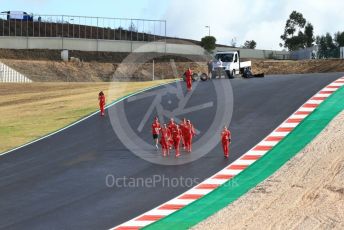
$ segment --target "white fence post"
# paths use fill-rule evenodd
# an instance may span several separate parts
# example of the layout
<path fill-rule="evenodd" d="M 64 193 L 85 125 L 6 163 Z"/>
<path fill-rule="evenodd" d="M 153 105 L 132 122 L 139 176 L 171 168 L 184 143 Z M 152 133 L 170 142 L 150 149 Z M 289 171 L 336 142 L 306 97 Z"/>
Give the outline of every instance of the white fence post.
<path fill-rule="evenodd" d="M 155 63 L 153 58 L 152 69 L 152 79 L 154 82 L 155 78 Z"/>

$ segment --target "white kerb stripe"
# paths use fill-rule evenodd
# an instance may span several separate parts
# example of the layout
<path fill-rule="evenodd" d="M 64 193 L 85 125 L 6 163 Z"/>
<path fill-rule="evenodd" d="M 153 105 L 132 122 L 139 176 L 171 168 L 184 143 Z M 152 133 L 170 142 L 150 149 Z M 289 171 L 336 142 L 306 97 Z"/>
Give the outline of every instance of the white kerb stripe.
<path fill-rule="evenodd" d="M 238 174 L 239 172 L 240 174 L 240 170 L 225 169 L 221 170 L 219 174 L 233 175 L 234 176 Z"/>
<path fill-rule="evenodd" d="M 291 116 L 290 115 L 289 119 L 302 119 L 308 116 L 308 114 L 301 114 L 297 115 L 295 114 Z"/>
<path fill-rule="evenodd" d="M 249 165 L 255 162 L 257 160 L 244 160 L 239 158 L 239 159 L 234 162 L 235 165 Z M 241 157 L 241 158 L 245 156 L 244 155 L 242 156 Z"/>
<path fill-rule="evenodd" d="M 311 112 L 316 108 L 302 107 L 297 111 L 302 111 Z"/>
<path fill-rule="evenodd" d="M 313 104 L 319 104 L 324 101 L 322 100 L 308 100 L 308 102 L 306 103 Z"/>
<path fill-rule="evenodd" d="M 333 82 L 335 83 L 331 83 L 330 86 L 343 86 L 344 84 L 344 83 L 338 82 L 340 83 L 336 82 Z"/>
<path fill-rule="evenodd" d="M 315 97 L 328 97 L 332 94 L 330 93 L 319 93 L 314 96 Z"/>
<path fill-rule="evenodd" d="M 131 220 L 129 221 L 124 223 L 119 226 L 123 227 L 136 226 L 143 227 L 148 225 L 156 221 L 141 221 Z"/>
<path fill-rule="evenodd" d="M 162 215 L 166 216 L 174 212 L 176 210 L 171 210 L 157 209 L 158 208 L 154 209 L 150 211 L 149 211 L 143 215 Z"/>
<path fill-rule="evenodd" d="M 200 184 L 211 184 L 220 185 L 228 181 L 226 180 L 228 179 L 214 179 L 211 178 L 207 179 L 203 182 Z"/>
<path fill-rule="evenodd" d="M 244 155 L 263 155 L 268 151 L 262 150 L 264 151 L 255 150 L 251 150 L 247 152 L 248 153 Z"/>
<path fill-rule="evenodd" d="M 322 90 L 326 91 L 335 91 L 339 88 L 329 88 L 327 87 Z"/>
<path fill-rule="evenodd" d="M 205 195 L 214 190 L 212 189 L 199 189 L 193 188 L 187 192 L 189 193 L 187 194 L 194 194 L 201 195 Z"/>
<path fill-rule="evenodd" d="M 166 205 L 185 205 L 189 204 L 194 201 L 195 201 L 195 199 L 191 200 L 192 199 L 174 199 L 166 203 Z"/>
<path fill-rule="evenodd" d="M 291 132 L 277 132 L 275 131 L 268 136 L 280 136 L 284 137 L 290 133 Z"/>
<path fill-rule="evenodd" d="M 284 128 L 282 127 L 289 127 L 287 128 L 291 127 L 295 127 L 300 123 L 285 123 L 287 122 L 283 123 L 280 127 Z"/>
<path fill-rule="evenodd" d="M 264 140 L 260 142 L 259 145 L 266 146 L 274 146 L 280 141 L 264 141 Z"/>

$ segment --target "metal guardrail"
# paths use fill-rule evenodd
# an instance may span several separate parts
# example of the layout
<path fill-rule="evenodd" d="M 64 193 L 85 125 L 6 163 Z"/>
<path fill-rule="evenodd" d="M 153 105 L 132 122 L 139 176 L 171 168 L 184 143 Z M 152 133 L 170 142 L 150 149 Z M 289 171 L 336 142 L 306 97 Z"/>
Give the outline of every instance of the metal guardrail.
<path fill-rule="evenodd" d="M 139 41 L 149 41 L 166 40 L 166 20 L 155 20 L 139 19 L 119 18 L 97 17 L 64 15 L 46 15 L 34 14 L 31 20 L 10 19 L 8 13 L 0 13 L 0 36 L 13 36 L 36 37 L 63 37 L 72 38 L 95 39 L 120 40 Z"/>

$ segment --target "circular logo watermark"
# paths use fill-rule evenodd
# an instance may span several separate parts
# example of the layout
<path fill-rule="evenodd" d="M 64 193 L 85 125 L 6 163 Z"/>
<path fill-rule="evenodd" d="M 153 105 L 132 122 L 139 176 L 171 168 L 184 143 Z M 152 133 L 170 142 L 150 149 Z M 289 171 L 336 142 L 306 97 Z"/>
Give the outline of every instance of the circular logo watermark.
<path fill-rule="evenodd" d="M 187 67 L 183 66 L 185 69 L 191 65 L 191 69 L 204 69 L 211 56 L 199 47 L 192 44 L 172 44 L 169 46 L 181 49 L 199 49 L 198 53 L 203 55 L 194 56 L 181 54 L 165 54 L 164 52 L 147 55 L 144 51 L 153 47 L 151 46 L 164 46 L 165 50 L 169 44 L 153 42 L 143 45 L 139 47 L 119 64 L 114 75 L 114 79 L 110 86 L 109 92 L 109 96 L 120 90 L 124 92 L 132 88 L 130 79 L 136 79 L 143 75 L 152 78 L 153 74 L 160 74 L 159 79 L 163 75 L 169 78 L 175 78 L 176 81 L 146 90 L 130 96 L 119 102 L 109 108 L 109 114 L 112 127 L 117 136 L 127 149 L 139 157 L 152 163 L 164 165 L 174 165 L 185 164 L 194 161 L 211 152 L 220 141 L 220 133 L 224 126 L 228 126 L 231 120 L 233 111 L 233 92 L 229 79 L 215 79 L 204 81 L 197 80 L 193 82 L 192 91 L 188 92 L 184 81 L 180 79 L 183 74 L 180 66 L 185 64 L 184 60 L 188 60 Z M 196 134 L 193 140 L 192 149 L 192 153 L 186 153 L 181 146 L 181 157 L 175 158 L 174 149 L 170 150 L 170 157 L 163 157 L 161 153 L 161 149 L 157 150 L 153 141 L 151 130 L 152 121 L 156 117 L 158 117 L 161 125 L 169 122 L 170 118 L 174 118 L 176 123 L 180 123 L 183 118 L 189 119 L 194 126 Z M 117 87 L 118 79 L 125 79 L 130 80 L 125 83 L 121 82 L 121 89 Z M 164 60 L 164 62 L 156 61 L 154 68 L 160 72 L 153 71 L 153 60 Z M 152 67 L 152 71 L 147 70 L 147 66 Z M 171 76 L 167 76 L 168 72 L 172 73 Z M 179 62 L 175 60 L 181 60 L 184 62 Z"/>

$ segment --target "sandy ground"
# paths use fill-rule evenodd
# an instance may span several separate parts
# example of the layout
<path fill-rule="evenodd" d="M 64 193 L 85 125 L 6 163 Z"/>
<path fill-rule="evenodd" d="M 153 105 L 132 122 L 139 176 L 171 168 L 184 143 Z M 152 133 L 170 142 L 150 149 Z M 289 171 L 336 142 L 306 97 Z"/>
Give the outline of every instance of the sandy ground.
<path fill-rule="evenodd" d="M 16 84 L 4 83 L 0 84 L 0 152 L 1 152 L 25 143 L 65 126 L 98 109 L 98 92 L 102 90 L 106 94 L 108 103 L 120 97 L 139 90 L 166 82 L 166 81 L 127 82 L 99 83 L 68 83 L 64 82 L 58 83 L 42 83 Z"/>
<path fill-rule="evenodd" d="M 344 116 L 343 112 L 335 118 L 308 146 L 285 165 L 277 172 L 248 193 L 211 217 L 195 226 L 193 229 L 311 229 L 344 229 Z"/>

